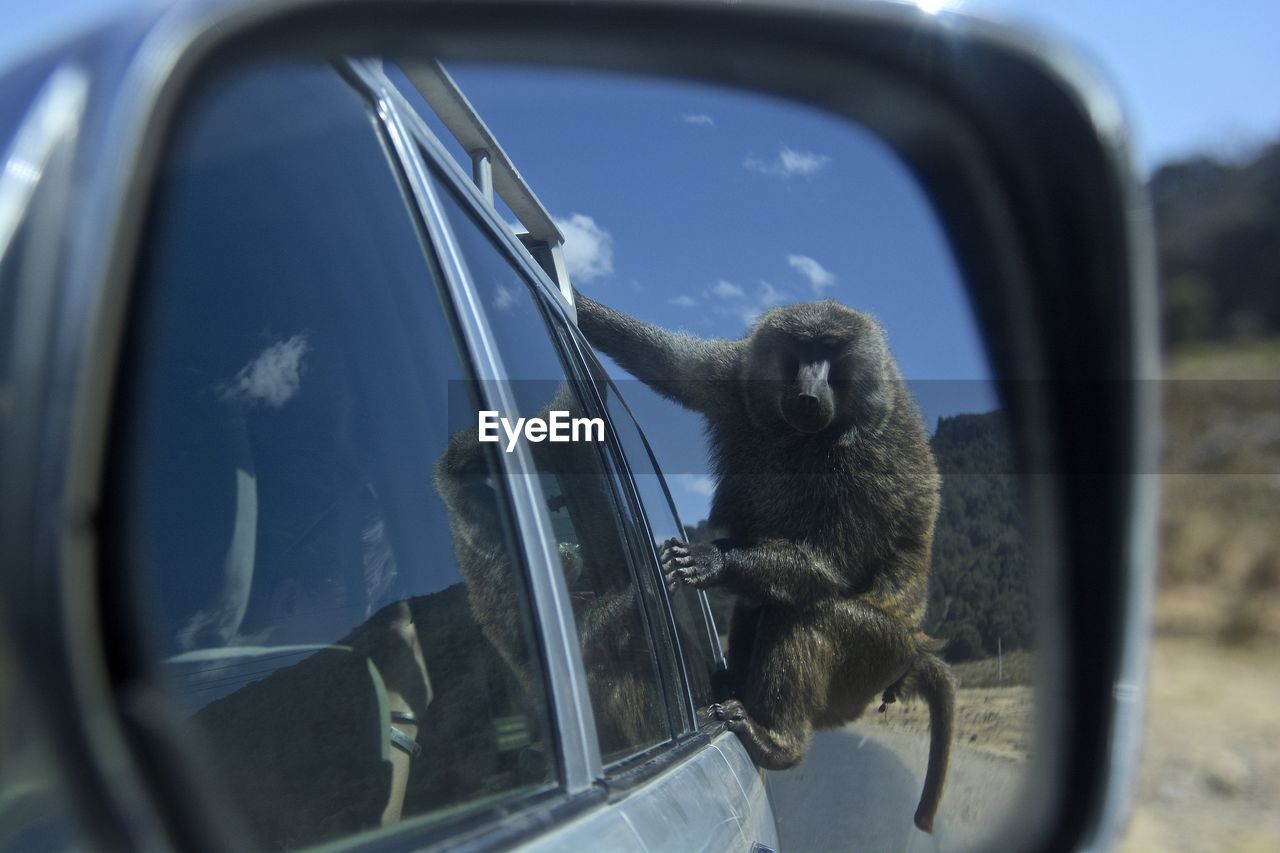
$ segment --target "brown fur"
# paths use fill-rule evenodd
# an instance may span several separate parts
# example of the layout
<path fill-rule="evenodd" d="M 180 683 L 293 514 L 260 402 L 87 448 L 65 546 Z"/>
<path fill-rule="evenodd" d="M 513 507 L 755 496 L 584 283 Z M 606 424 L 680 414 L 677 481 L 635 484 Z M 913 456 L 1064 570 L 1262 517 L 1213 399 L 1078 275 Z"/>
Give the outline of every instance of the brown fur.
<path fill-rule="evenodd" d="M 930 758 L 915 824 L 931 832 L 946 772 L 954 710 L 954 686 L 948 669 L 934 653 L 938 644 L 922 632 L 940 481 L 919 412 L 874 320 L 829 300 L 775 309 L 764 315 L 743 340 L 706 340 L 666 332 L 578 296 L 579 325 L 590 341 L 660 393 L 705 416 L 717 482 L 709 521 L 727 537 L 713 544 L 668 541 L 661 552 L 670 587 L 722 586 L 739 596 L 731 627 L 728 681 L 731 697 L 710 710 L 738 734 L 757 765 L 779 771 L 802 761 L 815 727 L 836 727 L 855 719 L 882 693 L 886 701 L 916 691 L 926 699 L 931 715 Z"/>

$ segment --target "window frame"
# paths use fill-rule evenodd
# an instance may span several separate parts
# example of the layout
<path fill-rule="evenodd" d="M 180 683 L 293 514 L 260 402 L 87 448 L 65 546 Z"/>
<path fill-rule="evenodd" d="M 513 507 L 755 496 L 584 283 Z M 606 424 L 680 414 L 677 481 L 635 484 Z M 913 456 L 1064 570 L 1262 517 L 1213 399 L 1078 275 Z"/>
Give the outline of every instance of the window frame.
<path fill-rule="evenodd" d="M 555 312 L 524 265 L 529 258 L 522 246 L 515 254 L 510 246 L 494 240 L 493 223 L 479 219 L 475 190 L 464 196 L 463 189 L 472 187 L 469 179 L 447 180 L 435 165 L 428 165 L 428 172 L 441 196 L 447 196 L 468 221 L 459 227 L 455 213 L 449 221 L 457 236 L 457 228 L 470 228 L 494 250 L 496 262 L 504 267 L 529 294 L 535 314 L 528 321 L 536 324 L 527 331 L 549 343 L 564 380 L 572 385 L 572 392 L 584 415 L 598 417 L 610 425 L 604 447 L 590 449 L 598 463 L 615 515 L 613 530 L 626 562 L 624 578 L 637 590 L 641 631 L 654 667 L 654 687 L 664 730 L 660 740 L 616 758 L 601 757 L 605 777 L 611 778 L 623 769 L 652 761 L 655 755 L 669 749 L 690 730 L 693 716 L 681 699 L 687 692 L 673 638 L 667 634 L 667 617 L 656 591 L 659 583 L 651 546 L 639 544 L 638 536 L 643 522 L 634 504 L 628 500 L 613 442 L 617 439 L 608 413 L 600 404 L 596 392 L 582 387 L 593 380 L 577 349 L 567 342 L 568 329 L 551 316 Z M 551 523 L 540 500 L 537 511 Z M 574 636 L 578 638 L 576 617 L 570 623 Z M 577 644 L 579 655 L 583 653 L 580 637 Z M 592 709 L 598 722 L 599 709 Z M 473 268 L 466 266 L 469 277 Z"/>
<path fill-rule="evenodd" d="M 674 668 L 674 673 L 669 677 L 673 720 L 679 720 L 675 740 L 686 738 L 700 729 L 688 673 L 689 659 L 681 641 L 673 605 L 663 580 L 651 523 L 634 478 L 631 461 L 620 439 L 612 416 L 600 392 L 599 384 L 603 381 L 625 406 L 625 401 L 589 348 L 584 347 L 565 313 L 544 297 L 540 300 L 562 348 L 570 352 L 580 387 L 590 387 L 589 400 L 583 401 L 592 415 L 602 417 L 608 425 L 604 456 L 617 492 L 625 505 L 624 513 L 629 521 L 627 537 L 643 601 L 654 611 L 648 615 L 659 630 L 664 656 L 671 659 L 665 664 Z"/>
<path fill-rule="evenodd" d="M 659 593 L 669 620 L 686 690 L 693 715 L 693 725 L 690 731 L 698 731 L 697 704 L 692 695 L 692 683 L 687 670 L 701 659 L 697 653 L 684 648 L 673 603 L 662 579 L 656 541 L 650 520 L 650 508 L 640 491 L 634 472 L 632 454 L 628 453 L 616 430 L 610 430 L 610 438 L 621 464 L 625 470 L 624 479 L 626 490 L 644 524 L 648 545 L 643 549 L 650 555 L 659 580 Z M 564 322 L 573 327 L 566 332 L 570 344 L 577 350 L 581 359 L 591 370 L 598 371 L 625 410 L 631 426 L 643 443 L 648 462 L 657 476 L 665 501 L 665 508 L 681 534 L 685 536 L 685 529 L 676 507 L 668 484 L 648 440 L 616 383 L 610 378 L 594 352 L 576 327 L 565 318 Z M 701 616 L 700 630 L 705 632 L 714 657 L 715 670 L 724 670 L 727 665 L 721 646 L 713 613 L 705 590 L 696 590 L 697 611 Z M 601 397 L 595 401 L 601 410 L 607 411 L 607 403 Z M 705 721 L 701 727 L 715 725 L 710 721 Z M 616 420 L 606 416 L 610 425 Z M 592 389 L 599 389 L 593 380 Z"/>
<path fill-rule="evenodd" d="M 559 785 L 448 816 L 406 815 L 404 822 L 336 840 L 365 850 L 410 844 L 462 843 L 487 848 L 516 844 L 593 813 L 614 796 L 622 796 L 693 758 L 712 743 L 711 732 L 699 729 L 670 602 L 658 575 L 649 522 L 608 411 L 595 389 L 583 391 L 582 382 L 593 382 L 584 353 L 572 332 L 572 308 L 383 71 L 378 60 L 341 58 L 329 65 L 359 99 L 407 207 L 404 212 L 422 242 L 425 269 L 434 277 L 462 367 L 475 383 L 478 402 L 505 415 L 515 412 L 514 402 L 502 391 L 507 375 L 487 319 L 438 193 L 450 188 L 498 246 L 508 263 L 526 279 L 571 381 L 575 381 L 584 407 L 610 425 L 601 456 L 619 512 L 627 519 L 622 534 L 634 583 L 638 584 L 645 630 L 656 654 L 659 687 L 670 725 L 671 738 L 606 767 L 602 761 L 571 603 L 529 448 L 494 454 L 502 471 L 504 508 L 519 554 L 517 568 L 533 606 L 532 620 L 541 657 Z M 225 819 L 224 829 L 239 826 L 239 814 L 212 783 L 199 778 L 190 746 L 181 746 L 175 719 L 131 744 L 144 760 L 149 784 L 185 784 L 201 827 Z M 154 701 L 163 701 L 135 629 L 119 624 L 107 626 L 106 653 L 117 675 L 130 671 L 143 677 Z M 111 406 L 113 419 L 129 405 L 128 376 L 122 374 Z M 109 526 L 99 553 L 99 567 L 110 569 L 113 536 Z M 129 611 L 127 596 L 117 590 L 108 602 Z"/>
<path fill-rule="evenodd" d="M 457 169 L 428 128 L 383 71 L 379 60 L 351 59 L 343 62 L 357 91 L 371 103 L 402 171 L 426 231 L 429 252 L 438 264 L 442 283 L 451 301 L 466 350 L 463 355 L 477 384 L 481 404 L 507 417 L 517 410 L 505 388 L 506 372 L 484 310 L 472 284 L 470 272 L 437 192 L 436 179 L 452 187 L 491 233 L 515 241 L 493 212 L 476 203 L 475 190 L 468 180 L 460 180 Z M 534 606 L 534 623 L 541 643 L 564 791 L 570 797 L 592 791 L 604 774 L 570 599 L 550 525 L 541 510 L 541 494 L 532 457 L 525 445 L 518 444 L 513 452 L 498 454 L 506 483 L 504 490 L 515 524 L 524 572 Z M 421 154 L 428 149 L 435 155 L 430 162 Z"/>
<path fill-rule="evenodd" d="M 670 747 L 696 730 L 696 715 L 673 613 L 662 583 L 648 519 L 636 495 L 636 488 L 611 416 L 600 397 L 596 384 L 599 380 L 593 376 L 562 315 L 557 315 L 543 294 L 534 295 L 556 346 L 565 360 L 587 416 L 601 418 L 608 426 L 600 455 L 604 470 L 609 478 L 618 510 L 623 520 L 622 539 L 628 558 L 628 569 L 638 590 L 642 614 L 654 648 L 660 686 L 672 736 L 670 740 L 607 767 L 608 771 Z"/>
<path fill-rule="evenodd" d="M 456 302 L 475 314 L 473 349 L 485 350 L 477 356 L 488 360 L 491 374 L 475 373 L 490 396 L 506 377 L 481 301 L 472 287 L 469 270 L 431 183 L 433 178 L 455 193 L 461 203 L 495 240 L 509 264 L 526 279 L 552 336 L 589 416 L 603 418 L 608 427 L 602 457 L 620 511 L 628 519 L 623 539 L 632 563 L 631 570 L 640 592 L 646 626 L 657 655 L 660 682 L 673 731 L 672 739 L 607 767 L 601 763 L 594 727 L 594 715 L 582 680 L 579 687 L 557 684 L 557 672 L 553 672 L 549 691 L 556 702 L 563 696 L 584 702 L 594 748 L 585 756 L 596 772 L 595 779 L 618 776 L 639 765 L 653 765 L 656 771 L 670 762 L 653 762 L 655 756 L 680 749 L 699 729 L 686 669 L 687 659 L 679 641 L 671 603 L 657 573 L 657 557 L 645 508 L 638 498 L 629 463 L 616 435 L 611 416 L 599 396 L 585 361 L 594 355 L 584 353 L 568 326 L 573 325 L 570 305 L 425 122 L 382 69 L 379 60 L 352 61 L 356 73 L 381 96 L 388 120 L 396 122 L 404 146 L 398 149 L 423 181 L 421 201 L 436 220 L 432 238 L 454 263 Z M 544 612 L 539 601 L 537 618 L 553 621 L 547 633 L 571 639 L 578 666 L 572 677 L 585 679 L 566 587 L 559 571 L 553 572 L 564 603 L 555 613 Z M 534 533 L 539 537 L 524 540 L 530 570 L 543 571 L 559 565 L 544 553 L 532 554 L 528 543 L 539 542 L 539 553 L 554 539 L 546 522 L 544 532 L 521 526 L 521 534 Z M 508 477 L 520 476 L 525 490 L 537 477 L 526 477 L 536 470 L 525 448 L 518 445 L 515 453 L 504 454 Z M 485 404 L 504 413 L 515 410 L 498 399 L 487 399 Z M 636 541 L 641 529 L 649 543 Z M 592 385 L 590 393 L 580 393 L 584 384 Z M 450 265 L 442 264 L 447 279 Z M 540 503 L 529 508 L 540 513 Z"/>
<path fill-rule="evenodd" d="M 541 670 L 553 774 L 550 785 L 470 806 L 462 803 L 438 813 L 406 814 L 400 822 L 323 842 L 362 849 L 464 842 L 483 848 L 507 847 L 585 814 L 607 801 L 600 773 L 573 776 L 570 760 L 575 754 L 561 718 L 588 713 L 582 724 L 594 740 L 594 726 L 583 678 L 568 680 L 555 675 L 553 636 L 559 625 L 538 595 L 555 594 L 554 583 L 539 585 L 539 572 L 533 568 L 541 555 L 531 548 L 527 522 L 530 460 L 492 452 L 505 483 L 496 486 L 507 534 L 516 547 L 512 569 L 524 592 Z M 247 832 L 241 814 L 216 781 L 200 771 L 203 742 L 189 742 L 157 672 L 157 659 L 144 632 L 145 612 L 138 607 L 137 571 L 119 565 L 122 531 L 120 502 L 106 500 L 96 562 L 103 575 L 118 574 L 124 582 L 102 589 L 105 612 L 119 614 L 105 622 L 103 648 L 116 680 L 128 676 L 138 683 L 134 700 L 153 704 L 151 730 L 130 732 L 130 746 L 143 760 L 149 786 L 185 789 L 186 810 L 198 815 L 205 830 L 218 824 L 217 841 L 231 844 Z M 404 207 L 401 213 L 419 241 L 425 285 L 438 295 L 451 346 L 479 404 L 496 407 L 486 396 L 493 386 L 492 365 L 477 357 L 478 343 L 488 326 L 478 329 L 467 309 L 470 290 L 460 290 L 440 250 L 444 244 L 456 251 L 451 232 L 442 236 L 430 214 L 440 212 L 424 204 L 415 169 L 422 164 L 405 154 L 414 150 L 384 90 L 359 60 L 337 59 L 322 63 L 357 100 L 373 142 L 381 150 L 389 179 L 395 183 Z M 127 353 L 122 358 L 110 416 L 113 422 L 133 410 L 135 365 Z M 120 437 L 117 424 L 108 429 L 105 446 L 108 460 L 117 460 Z M 560 582 L 559 596 L 573 625 L 557 557 L 557 571 L 540 573 Z M 567 665 L 581 664 L 573 633 Z M 120 480 L 110 472 L 119 462 L 108 461 L 104 484 Z M 126 308 L 126 329 L 136 315 L 133 304 Z"/>

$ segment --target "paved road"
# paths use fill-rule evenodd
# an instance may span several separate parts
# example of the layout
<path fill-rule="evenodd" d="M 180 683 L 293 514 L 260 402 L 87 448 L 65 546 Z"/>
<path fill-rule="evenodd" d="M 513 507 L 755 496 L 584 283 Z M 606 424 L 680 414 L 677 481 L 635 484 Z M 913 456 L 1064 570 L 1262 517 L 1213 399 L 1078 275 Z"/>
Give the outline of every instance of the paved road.
<path fill-rule="evenodd" d="M 804 764 L 789 771 L 767 774 L 766 782 L 773 804 L 783 853 L 842 851 L 946 851 L 982 848 L 990 828 L 1008 813 L 1023 779 L 1022 764 L 957 745 L 952 750 L 951 766 L 933 837 L 916 830 L 911 819 L 919 798 L 927 752 L 926 738 L 868 723 L 817 734 Z"/>

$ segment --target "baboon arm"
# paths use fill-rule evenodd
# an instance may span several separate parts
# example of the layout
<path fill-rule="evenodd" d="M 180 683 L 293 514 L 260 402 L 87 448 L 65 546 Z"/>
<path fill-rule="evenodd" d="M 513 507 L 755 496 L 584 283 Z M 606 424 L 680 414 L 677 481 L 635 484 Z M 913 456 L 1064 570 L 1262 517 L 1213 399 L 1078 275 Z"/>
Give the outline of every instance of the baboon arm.
<path fill-rule="evenodd" d="M 695 412 L 710 413 L 732 397 L 741 343 L 727 340 L 710 340 L 674 333 L 630 317 L 577 293 L 576 300 L 579 327 L 592 345 L 607 354 L 626 370 L 664 396 Z"/>
<path fill-rule="evenodd" d="M 787 540 L 766 540 L 747 547 L 723 540 L 719 542 L 725 558 L 725 577 L 723 584 L 735 592 L 753 601 L 763 604 L 804 605 L 847 593 L 847 582 L 825 557 L 809 546 Z"/>

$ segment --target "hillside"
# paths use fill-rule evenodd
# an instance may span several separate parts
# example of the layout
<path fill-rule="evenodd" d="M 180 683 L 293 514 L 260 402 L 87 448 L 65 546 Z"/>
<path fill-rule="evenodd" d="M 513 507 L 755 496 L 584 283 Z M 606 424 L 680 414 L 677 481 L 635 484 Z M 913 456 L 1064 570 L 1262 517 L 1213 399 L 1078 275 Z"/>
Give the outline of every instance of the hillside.
<path fill-rule="evenodd" d="M 1026 564 L 1018 478 L 1014 476 L 1008 435 L 1000 412 L 969 414 L 940 419 L 931 443 L 943 478 L 942 504 L 935 535 L 929 608 L 925 628 L 948 643 L 942 654 L 952 662 L 983 658 L 1031 645 L 1033 624 L 1026 581 Z"/>
<path fill-rule="evenodd" d="M 1156 223 L 1167 343 L 1174 348 L 1191 341 L 1249 338 L 1280 333 L 1280 142 L 1275 142 L 1244 163 L 1231 164 L 1204 156 L 1162 166 L 1148 182 Z"/>

